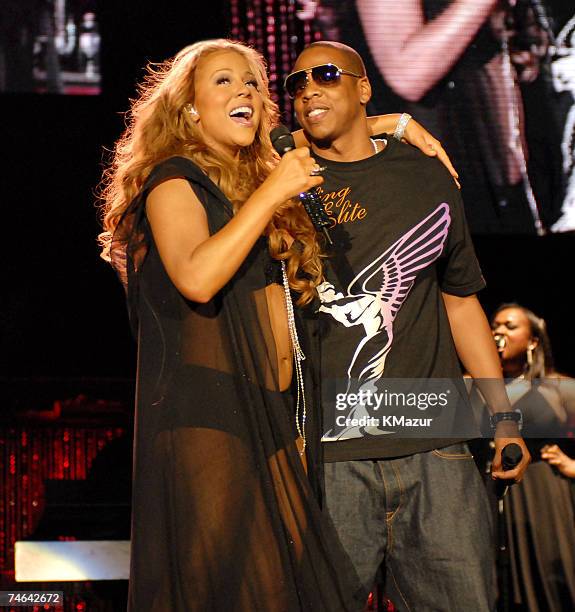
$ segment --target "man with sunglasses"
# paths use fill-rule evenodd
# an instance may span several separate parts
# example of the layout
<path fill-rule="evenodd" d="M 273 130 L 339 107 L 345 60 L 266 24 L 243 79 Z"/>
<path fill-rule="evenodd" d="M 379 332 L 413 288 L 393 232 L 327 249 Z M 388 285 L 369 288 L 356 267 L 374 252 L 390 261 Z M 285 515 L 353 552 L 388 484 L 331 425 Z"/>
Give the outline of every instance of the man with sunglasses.
<path fill-rule="evenodd" d="M 530 459 L 502 385 L 500 368 L 489 325 L 474 294 L 485 286 L 465 221 L 459 190 L 441 164 L 387 135 L 371 139 L 365 112 L 371 91 L 362 60 L 354 50 L 340 43 L 318 42 L 303 50 L 285 84 L 316 160 L 323 168 L 324 183 L 318 190 L 331 221 L 334 246 L 326 264 L 326 280 L 318 288 L 323 418 L 326 508 L 363 585 L 357 608 L 362 606 L 381 566 L 385 591 L 398 610 L 484 611 L 494 609 L 495 587 L 490 511 L 482 481 L 466 443 L 476 432 L 460 413 L 461 401 L 440 403 L 442 383 L 457 395 L 462 376 L 458 356 L 472 376 L 497 381 L 481 388 L 495 413 L 496 452 L 493 477 L 519 481 Z M 389 391 L 409 390 L 422 381 L 427 404 L 401 405 L 386 413 Z M 516 470 L 501 471 L 501 449 L 511 441 L 520 444 L 524 457 Z"/>

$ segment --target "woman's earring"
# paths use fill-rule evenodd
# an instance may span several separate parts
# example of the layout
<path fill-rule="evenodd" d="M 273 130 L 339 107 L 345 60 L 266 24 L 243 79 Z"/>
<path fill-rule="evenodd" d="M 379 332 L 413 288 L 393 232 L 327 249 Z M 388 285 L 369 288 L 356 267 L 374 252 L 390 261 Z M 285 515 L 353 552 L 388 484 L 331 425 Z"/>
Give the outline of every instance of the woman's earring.
<path fill-rule="evenodd" d="M 528 345 L 526 354 L 527 358 L 527 363 L 530 368 L 533 364 L 533 348 L 535 347 L 529 346 Z"/>
<path fill-rule="evenodd" d="M 185 106 L 186 113 L 187 111 L 193 119 L 194 119 L 200 116 L 198 112 L 194 106 L 190 104 L 189 104 Z"/>

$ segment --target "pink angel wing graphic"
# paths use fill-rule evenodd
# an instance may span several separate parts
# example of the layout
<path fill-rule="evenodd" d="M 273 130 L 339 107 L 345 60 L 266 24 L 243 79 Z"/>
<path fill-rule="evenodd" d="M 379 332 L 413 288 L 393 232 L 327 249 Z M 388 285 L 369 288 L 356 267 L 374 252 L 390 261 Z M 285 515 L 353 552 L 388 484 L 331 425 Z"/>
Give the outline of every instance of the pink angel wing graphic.
<path fill-rule="evenodd" d="M 373 381 L 379 379 L 383 375 L 386 357 L 390 350 L 393 342 L 393 323 L 399 310 L 404 302 L 414 283 L 418 272 L 428 266 L 440 256 L 443 250 L 451 221 L 449 207 L 446 203 L 442 203 L 429 215 L 404 235 L 351 282 L 348 288 L 350 294 L 359 288 L 363 294 L 373 294 L 380 303 L 382 328 L 387 332 L 387 340 L 383 348 L 371 357 L 359 375 L 359 380 Z M 374 290 L 370 290 L 370 286 L 374 281 L 380 285 Z"/>
<path fill-rule="evenodd" d="M 327 312 L 346 326 L 363 325 L 366 334 L 356 349 L 348 369 L 348 376 L 350 384 L 356 362 L 362 350 L 368 342 L 385 331 L 387 338 L 384 346 L 369 358 L 357 377 L 360 383 L 374 383 L 383 375 L 386 357 L 390 350 L 393 342 L 393 323 L 397 314 L 413 285 L 418 272 L 432 263 L 442 252 L 448 233 L 451 220 L 449 206 L 443 202 L 431 213 L 399 239 L 355 277 L 347 288 L 347 295 L 337 294 L 323 302 L 320 311 Z"/>

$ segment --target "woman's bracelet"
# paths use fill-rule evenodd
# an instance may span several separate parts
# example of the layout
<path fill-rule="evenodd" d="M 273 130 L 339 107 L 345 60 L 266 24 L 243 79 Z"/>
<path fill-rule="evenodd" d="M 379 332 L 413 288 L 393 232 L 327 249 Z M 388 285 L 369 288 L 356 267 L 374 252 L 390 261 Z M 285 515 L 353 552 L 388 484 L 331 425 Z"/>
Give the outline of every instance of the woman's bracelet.
<path fill-rule="evenodd" d="M 402 113 L 399 119 L 395 130 L 393 136 L 397 140 L 401 141 L 403 137 L 408 123 L 412 118 L 411 114 L 406 113 Z"/>

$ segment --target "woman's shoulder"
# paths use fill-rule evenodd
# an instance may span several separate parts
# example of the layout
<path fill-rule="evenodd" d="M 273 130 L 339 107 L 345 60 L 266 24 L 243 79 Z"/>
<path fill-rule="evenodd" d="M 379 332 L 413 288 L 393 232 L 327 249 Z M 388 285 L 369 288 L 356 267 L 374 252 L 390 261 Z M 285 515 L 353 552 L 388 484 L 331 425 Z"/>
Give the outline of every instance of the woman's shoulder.
<path fill-rule="evenodd" d="M 540 384 L 556 387 L 562 386 L 571 386 L 575 384 L 575 379 L 572 377 L 557 371 L 553 371 L 549 372 L 546 372 L 544 377 L 540 378 Z"/>
<path fill-rule="evenodd" d="M 158 162 L 152 169 L 146 182 L 148 189 L 163 181 L 172 178 L 186 178 L 202 182 L 209 179 L 197 164 L 189 158 L 182 156 L 172 156 Z"/>
<path fill-rule="evenodd" d="M 173 156 L 160 161 L 154 166 L 145 183 L 143 191 L 146 195 L 155 187 L 167 180 L 177 178 L 182 178 L 189 181 L 201 201 L 215 199 L 221 201 L 226 209 L 231 207 L 226 197 L 219 188 L 196 162 L 189 158 L 184 156 Z"/>

